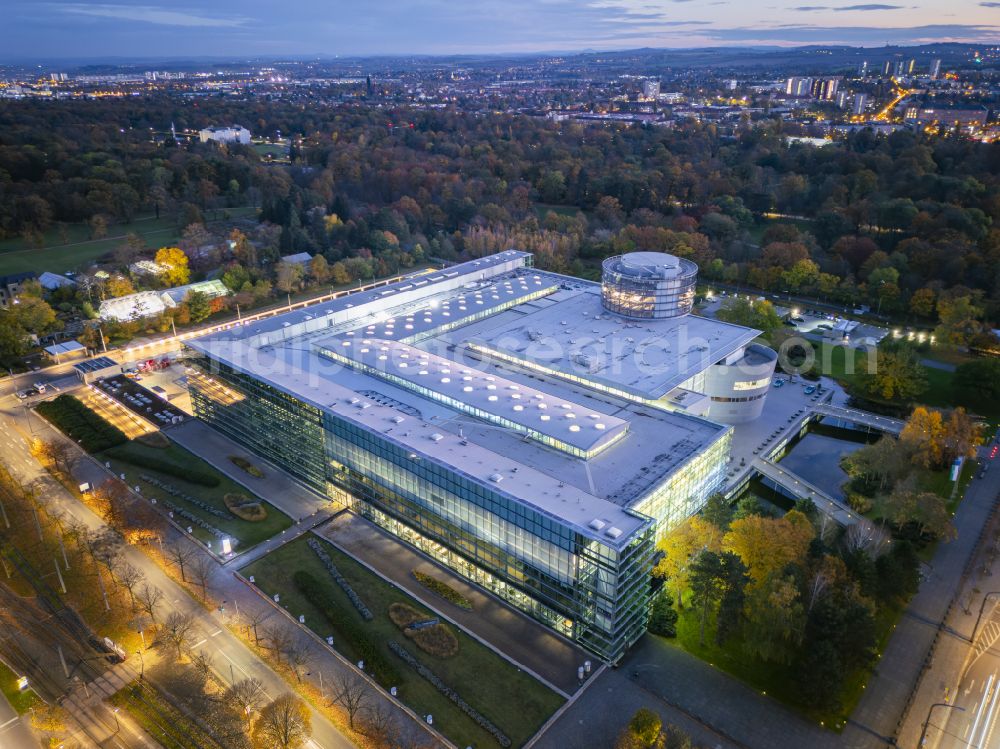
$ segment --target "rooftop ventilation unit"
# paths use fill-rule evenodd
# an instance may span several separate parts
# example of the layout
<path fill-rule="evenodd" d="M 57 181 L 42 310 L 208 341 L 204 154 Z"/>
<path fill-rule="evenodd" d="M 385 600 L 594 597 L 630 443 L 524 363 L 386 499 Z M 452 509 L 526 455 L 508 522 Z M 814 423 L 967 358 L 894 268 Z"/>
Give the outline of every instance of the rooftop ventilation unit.
<path fill-rule="evenodd" d="M 405 421 L 404 417 L 400 416 L 395 416 L 391 419 L 394 423 L 399 424 Z"/>
<path fill-rule="evenodd" d="M 436 443 L 439 442 L 444 439 L 443 435 L 435 432 L 436 433 L 434 433 L 430 435 L 430 439 Z"/>
<path fill-rule="evenodd" d="M 595 518 L 589 522 L 589 527 L 594 530 L 599 531 L 605 527 L 606 523 L 602 520 Z"/>
<path fill-rule="evenodd" d="M 503 480 L 503 476 L 499 473 L 494 473 L 489 476 L 490 481 L 495 483 L 499 483 Z"/>
<path fill-rule="evenodd" d="M 612 526 L 605 531 L 606 536 L 613 539 L 617 539 L 621 536 L 623 532 L 618 528 Z"/>

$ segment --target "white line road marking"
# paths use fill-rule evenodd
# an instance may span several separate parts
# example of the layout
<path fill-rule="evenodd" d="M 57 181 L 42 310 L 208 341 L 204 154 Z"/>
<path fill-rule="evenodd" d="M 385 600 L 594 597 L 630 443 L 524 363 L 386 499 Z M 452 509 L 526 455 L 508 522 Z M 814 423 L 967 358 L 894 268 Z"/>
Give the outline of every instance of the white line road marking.
<path fill-rule="evenodd" d="M 989 688 L 994 679 L 995 675 L 993 673 L 989 678 L 984 686 L 983 697 L 978 703 L 978 709 L 973 722 L 963 737 L 969 736 L 970 731 L 974 738 L 975 733 L 978 729 L 978 725 L 982 715 L 982 713 L 986 703 L 986 697 L 988 694 Z"/>
<path fill-rule="evenodd" d="M 222 632 L 223 630 L 220 628 L 210 634 L 209 637 L 214 637 Z"/>
<path fill-rule="evenodd" d="M 204 644 L 208 640 L 203 638 L 203 639 L 193 645 L 192 648 L 197 648 Z"/>
<path fill-rule="evenodd" d="M 986 744 L 993 730 L 993 724 L 994 716 L 997 704 L 1000 699 L 1000 688 L 995 688 L 994 693 L 989 712 L 983 724 L 981 738 L 976 746 L 981 748 Z"/>
<path fill-rule="evenodd" d="M 20 716 L 15 716 L 6 722 L 2 724 L 0 724 L 0 729 L 4 728 L 9 725 L 15 722 L 20 720 Z"/>

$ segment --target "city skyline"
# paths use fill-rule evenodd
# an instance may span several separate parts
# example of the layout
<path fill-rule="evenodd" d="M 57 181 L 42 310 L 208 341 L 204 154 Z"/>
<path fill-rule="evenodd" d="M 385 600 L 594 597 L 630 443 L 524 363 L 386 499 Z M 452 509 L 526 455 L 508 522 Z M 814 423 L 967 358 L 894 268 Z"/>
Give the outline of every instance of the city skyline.
<path fill-rule="evenodd" d="M 191 5 L 169 6 L 146 1 L 89 3 L 81 2 L 30 3 L 16 0 L 6 8 L 7 21 L 0 33 L 4 59 L 100 58 L 113 48 L 115 57 L 274 56 L 425 54 L 500 54 L 632 49 L 641 47 L 690 48 L 718 46 L 897 45 L 950 42 L 1000 43 L 1000 2 L 989 0 L 958 0 L 945 12 L 926 0 L 912 5 L 891 0 L 877 3 L 796 4 L 740 3 L 729 0 L 695 3 L 690 0 L 565 0 L 481 2 L 456 14 L 451 5 L 435 0 L 369 3 L 352 7 L 327 8 L 313 0 L 302 1 L 280 7 L 257 0 L 239 4 L 222 1 L 209 9 Z"/>

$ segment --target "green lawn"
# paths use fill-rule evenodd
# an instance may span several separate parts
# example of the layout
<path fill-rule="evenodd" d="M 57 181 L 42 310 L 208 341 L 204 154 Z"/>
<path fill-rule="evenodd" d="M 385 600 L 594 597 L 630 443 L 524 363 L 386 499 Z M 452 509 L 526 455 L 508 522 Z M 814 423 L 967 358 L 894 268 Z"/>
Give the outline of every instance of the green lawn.
<path fill-rule="evenodd" d="M 243 551 L 279 533 L 293 523 L 289 517 L 269 503 L 265 503 L 268 517 L 258 522 L 248 522 L 231 515 L 225 518 L 216 516 L 178 497 L 172 495 L 139 479 L 143 473 L 175 487 L 184 493 L 222 511 L 226 511 L 223 496 L 228 493 L 252 494 L 247 489 L 226 476 L 204 461 L 173 442 L 166 448 L 154 448 L 135 441 L 128 444 L 129 449 L 158 460 L 165 460 L 178 465 L 217 475 L 221 481 L 217 487 L 208 487 L 145 467 L 136 466 L 103 454 L 97 456 L 99 460 L 110 462 L 113 471 L 117 474 L 124 473 L 129 486 L 140 486 L 143 496 L 154 497 L 159 501 L 167 500 L 201 518 L 216 528 L 229 534 L 239 542 L 235 550 Z M 201 540 L 213 542 L 213 548 L 218 548 L 218 539 L 212 534 L 197 526 L 192 526 L 195 536 Z M 176 517 L 177 522 L 183 526 L 188 524 L 187 519 Z"/>
<path fill-rule="evenodd" d="M 89 226 L 81 224 L 68 226 L 64 237 L 57 229 L 51 229 L 44 234 L 42 247 L 32 247 L 21 237 L 0 241 L 0 275 L 32 270 L 40 272 L 47 271 L 58 273 L 79 269 L 116 248 L 130 232 L 145 237 L 148 246 L 153 249 L 175 243 L 181 238 L 173 217 L 144 217 L 135 219 L 131 224 L 115 224 L 108 227 L 108 236 L 101 239 L 91 239 Z M 224 209 L 231 218 L 256 214 L 256 208 L 249 207 Z M 215 212 L 211 211 L 206 218 L 209 224 L 213 223 Z M 224 212 L 219 211 L 220 221 Z"/>
<path fill-rule="evenodd" d="M 289 152 L 289 148 L 287 142 L 277 144 L 265 143 L 259 143 L 253 144 L 252 148 L 262 157 L 270 156 L 274 159 L 287 159 Z"/>
<path fill-rule="evenodd" d="M 113 695 L 110 699 L 111 703 L 125 712 L 164 749 L 204 749 L 213 748 L 218 745 L 190 720 L 164 700 L 153 688 L 132 684 Z"/>
<path fill-rule="evenodd" d="M 677 638 L 665 640 L 741 681 L 762 694 L 773 697 L 800 713 L 807 719 L 831 729 L 839 731 L 857 703 L 870 676 L 870 670 L 860 669 L 847 677 L 841 699 L 843 709 L 835 711 L 821 711 L 803 706 L 793 670 L 788 665 L 763 662 L 749 657 L 744 653 L 740 642 L 734 639 L 721 646 L 714 642 L 714 621 L 709 622 L 706 628 L 705 646 L 700 645 L 700 619 L 689 607 L 680 612 L 677 624 Z M 878 633 L 876 652 L 882 651 L 900 614 L 901 608 L 881 608 L 874 622 Z"/>
<path fill-rule="evenodd" d="M 18 675 L 9 669 L 4 663 L 0 662 L 0 691 L 19 715 L 26 713 L 32 707 L 39 704 L 40 700 L 34 692 L 29 689 L 23 691 L 18 688 L 17 683 Z"/>
<path fill-rule="evenodd" d="M 307 571 L 323 582 L 344 617 L 349 617 L 358 625 L 366 627 L 400 673 L 399 698 L 420 715 L 434 714 L 434 726 L 460 747 L 497 747 L 497 741 L 474 722 L 385 646 L 386 641 L 395 639 L 476 709 L 497 725 L 512 741 L 515 747 L 523 745 L 562 703 L 561 697 L 455 627 L 460 652 L 452 658 L 439 659 L 420 651 L 388 618 L 388 608 L 394 601 L 407 604 L 430 616 L 434 615 L 406 593 L 388 583 L 325 542 L 324 547 L 338 568 L 376 617 L 371 622 L 365 623 L 340 587 L 335 583 L 304 538 L 289 543 L 240 571 L 245 576 L 254 575 L 256 584 L 269 595 L 280 593 L 282 606 L 295 616 L 304 615 L 306 624 L 322 637 L 333 636 L 336 647 L 348 658 L 356 660 L 358 656 L 312 604 L 296 588 L 291 576 L 298 570 Z"/>

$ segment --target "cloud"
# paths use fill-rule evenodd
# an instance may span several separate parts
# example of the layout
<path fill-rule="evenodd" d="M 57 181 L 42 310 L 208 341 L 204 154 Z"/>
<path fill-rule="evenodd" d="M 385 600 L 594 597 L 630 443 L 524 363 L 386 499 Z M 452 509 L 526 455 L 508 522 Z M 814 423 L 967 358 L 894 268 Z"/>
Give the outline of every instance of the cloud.
<path fill-rule="evenodd" d="M 1000 8 L 1000 2 L 980 2 L 979 5 L 983 7 L 994 8 Z"/>
<path fill-rule="evenodd" d="M 701 29 L 697 32 L 702 37 L 716 42 L 737 43 L 822 44 L 858 44 L 862 45 L 892 43 L 911 44 L 954 41 L 971 43 L 1000 37 L 1000 27 L 983 25 L 943 24 L 908 27 L 843 26 L 832 27 L 798 24 L 777 28 L 745 27 Z"/>
<path fill-rule="evenodd" d="M 839 12 L 846 11 L 874 11 L 887 10 L 902 9 L 904 6 L 880 4 L 862 4 L 856 5 L 834 8 L 832 9 Z"/>
<path fill-rule="evenodd" d="M 220 27 L 231 28 L 245 25 L 250 20 L 242 17 L 212 17 L 182 10 L 169 9 L 155 6 L 141 5 L 131 6 L 100 3 L 58 3 L 50 5 L 54 10 L 69 14 L 138 22 L 167 26 L 184 27 Z"/>
<path fill-rule="evenodd" d="M 827 6 L 800 6 L 792 8 L 792 10 L 803 12 L 826 11 L 844 12 L 845 11 L 872 11 L 902 9 L 904 6 L 881 4 L 861 4 L 857 5 L 837 7 Z"/>

